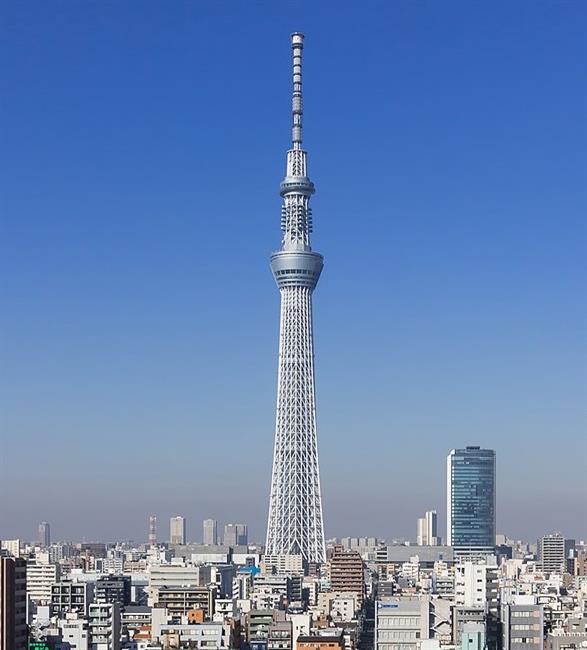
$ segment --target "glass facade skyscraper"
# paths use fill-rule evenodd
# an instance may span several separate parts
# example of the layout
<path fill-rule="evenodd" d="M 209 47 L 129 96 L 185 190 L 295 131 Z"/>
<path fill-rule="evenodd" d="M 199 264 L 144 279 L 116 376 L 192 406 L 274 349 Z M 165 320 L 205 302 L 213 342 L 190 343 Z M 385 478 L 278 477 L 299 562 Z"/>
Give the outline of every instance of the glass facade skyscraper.
<path fill-rule="evenodd" d="M 453 449 L 447 457 L 447 544 L 453 546 L 456 552 L 474 553 L 494 552 L 496 533 L 496 512 L 495 503 L 496 489 L 495 470 L 496 466 L 495 451 L 471 446 L 462 449 Z"/>

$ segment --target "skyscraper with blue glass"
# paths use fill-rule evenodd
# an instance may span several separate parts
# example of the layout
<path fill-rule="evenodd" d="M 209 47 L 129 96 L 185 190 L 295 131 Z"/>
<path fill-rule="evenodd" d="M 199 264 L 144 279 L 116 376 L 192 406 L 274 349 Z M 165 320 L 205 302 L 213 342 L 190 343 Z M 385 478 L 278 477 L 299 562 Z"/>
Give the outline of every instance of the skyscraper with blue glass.
<path fill-rule="evenodd" d="M 453 546 L 457 555 L 471 555 L 493 553 L 495 548 L 496 528 L 496 509 L 495 505 L 496 489 L 496 466 L 495 451 L 478 447 L 469 446 L 464 449 L 453 449 L 447 457 L 447 544 Z"/>

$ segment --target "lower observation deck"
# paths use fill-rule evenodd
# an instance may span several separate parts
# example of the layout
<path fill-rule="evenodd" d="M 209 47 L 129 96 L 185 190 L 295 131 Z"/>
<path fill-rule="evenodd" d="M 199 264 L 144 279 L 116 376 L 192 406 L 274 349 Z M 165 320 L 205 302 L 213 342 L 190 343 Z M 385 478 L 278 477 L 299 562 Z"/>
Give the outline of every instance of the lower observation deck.
<path fill-rule="evenodd" d="M 279 288 L 292 287 L 305 287 L 313 290 L 318 282 L 323 266 L 323 256 L 318 253 L 310 251 L 279 251 L 271 255 L 271 267 L 274 277 Z"/>

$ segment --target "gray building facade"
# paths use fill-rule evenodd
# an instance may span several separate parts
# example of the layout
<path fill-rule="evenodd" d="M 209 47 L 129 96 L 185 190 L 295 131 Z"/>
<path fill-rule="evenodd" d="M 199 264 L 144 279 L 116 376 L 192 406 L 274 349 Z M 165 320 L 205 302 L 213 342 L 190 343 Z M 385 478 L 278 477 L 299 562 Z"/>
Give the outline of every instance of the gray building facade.
<path fill-rule="evenodd" d="M 542 606 L 535 604 L 526 605 L 516 604 L 501 604 L 502 650 L 542 650 L 544 641 L 544 627 Z"/>

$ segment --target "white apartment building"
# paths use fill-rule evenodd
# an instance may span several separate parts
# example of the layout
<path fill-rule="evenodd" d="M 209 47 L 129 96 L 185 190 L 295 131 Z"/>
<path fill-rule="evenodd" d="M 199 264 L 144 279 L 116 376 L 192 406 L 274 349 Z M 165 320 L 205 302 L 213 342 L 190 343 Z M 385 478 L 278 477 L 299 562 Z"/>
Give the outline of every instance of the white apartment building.
<path fill-rule="evenodd" d="M 184 564 L 175 564 L 173 565 L 155 565 L 151 566 L 149 571 L 148 600 L 148 605 L 153 606 L 156 601 L 156 595 L 160 587 L 204 586 L 213 581 L 212 572 L 212 567 L 208 566 L 196 566 Z"/>
<path fill-rule="evenodd" d="M 262 561 L 262 567 L 264 571 L 270 574 L 285 575 L 303 575 L 304 571 L 302 555 L 264 555 Z"/>
<path fill-rule="evenodd" d="M 481 613 L 486 625 L 486 639 L 489 646 L 493 648 L 497 642 L 499 626 L 499 597 L 498 570 L 495 556 L 487 556 L 485 560 L 471 561 L 463 561 L 455 566 L 455 608 L 461 613 L 455 616 L 454 621 L 465 621 L 468 615 L 477 616 Z"/>
<path fill-rule="evenodd" d="M 57 563 L 66 558 L 69 558 L 72 554 L 73 550 L 71 546 L 67 544 L 53 544 L 48 548 L 49 562 L 53 563 Z"/>
<path fill-rule="evenodd" d="M 487 563 L 480 563 L 468 561 L 455 565 L 455 603 L 469 607 L 483 607 L 489 604 L 497 606 L 498 590 L 498 571 L 495 556 Z"/>
<path fill-rule="evenodd" d="M 418 555 L 414 557 L 408 562 L 402 564 L 400 572 L 400 576 L 411 581 L 414 583 L 418 582 L 420 574 L 420 567 Z"/>
<path fill-rule="evenodd" d="M 238 573 L 233 577 L 232 594 L 236 599 L 249 599 L 251 590 L 253 585 L 253 579 L 251 574 L 249 572 L 245 573 Z"/>
<path fill-rule="evenodd" d="M 0 543 L 0 548 L 7 551 L 12 557 L 16 558 L 20 557 L 21 551 L 21 543 L 19 539 L 15 539 L 13 540 L 2 540 Z"/>
<path fill-rule="evenodd" d="M 274 609 L 282 609 L 287 599 L 286 595 L 286 591 L 276 586 L 269 584 L 258 584 L 252 589 L 249 596 L 252 608 L 257 610 Z"/>
<path fill-rule="evenodd" d="M 214 604 L 214 609 L 213 622 L 221 623 L 228 618 L 238 618 L 238 609 L 237 598 L 217 598 Z"/>
<path fill-rule="evenodd" d="M 338 595 L 330 601 L 330 606 L 329 615 L 334 623 L 339 623 L 350 622 L 354 620 L 357 609 L 359 609 L 358 603 L 356 598 L 356 594 L 349 594 L 345 595 Z"/>
<path fill-rule="evenodd" d="M 101 604 L 93 603 L 89 607 L 89 612 L 88 616 L 90 637 L 90 650 L 121 650 L 120 636 L 121 630 L 121 624 L 120 607 L 118 603 Z"/>
<path fill-rule="evenodd" d="M 56 564 L 45 564 L 29 563 L 27 565 L 26 586 L 28 599 L 38 605 L 46 605 L 51 603 L 52 585 L 60 580 L 60 566 Z"/>
<path fill-rule="evenodd" d="M 63 646 L 72 650 L 90 650 L 89 626 L 88 621 L 84 618 L 78 618 L 74 614 L 63 619 L 59 619 L 58 624 L 61 633 Z"/>
<path fill-rule="evenodd" d="M 310 613 L 305 613 L 291 614 L 287 613 L 287 619 L 291 622 L 292 628 L 292 650 L 297 650 L 297 639 L 301 636 L 306 636 L 311 633 L 312 621 L 312 617 Z"/>
<path fill-rule="evenodd" d="M 440 541 L 437 535 L 437 512 L 434 510 L 425 512 L 425 516 L 417 520 L 417 546 L 435 546 L 439 545 Z"/>

